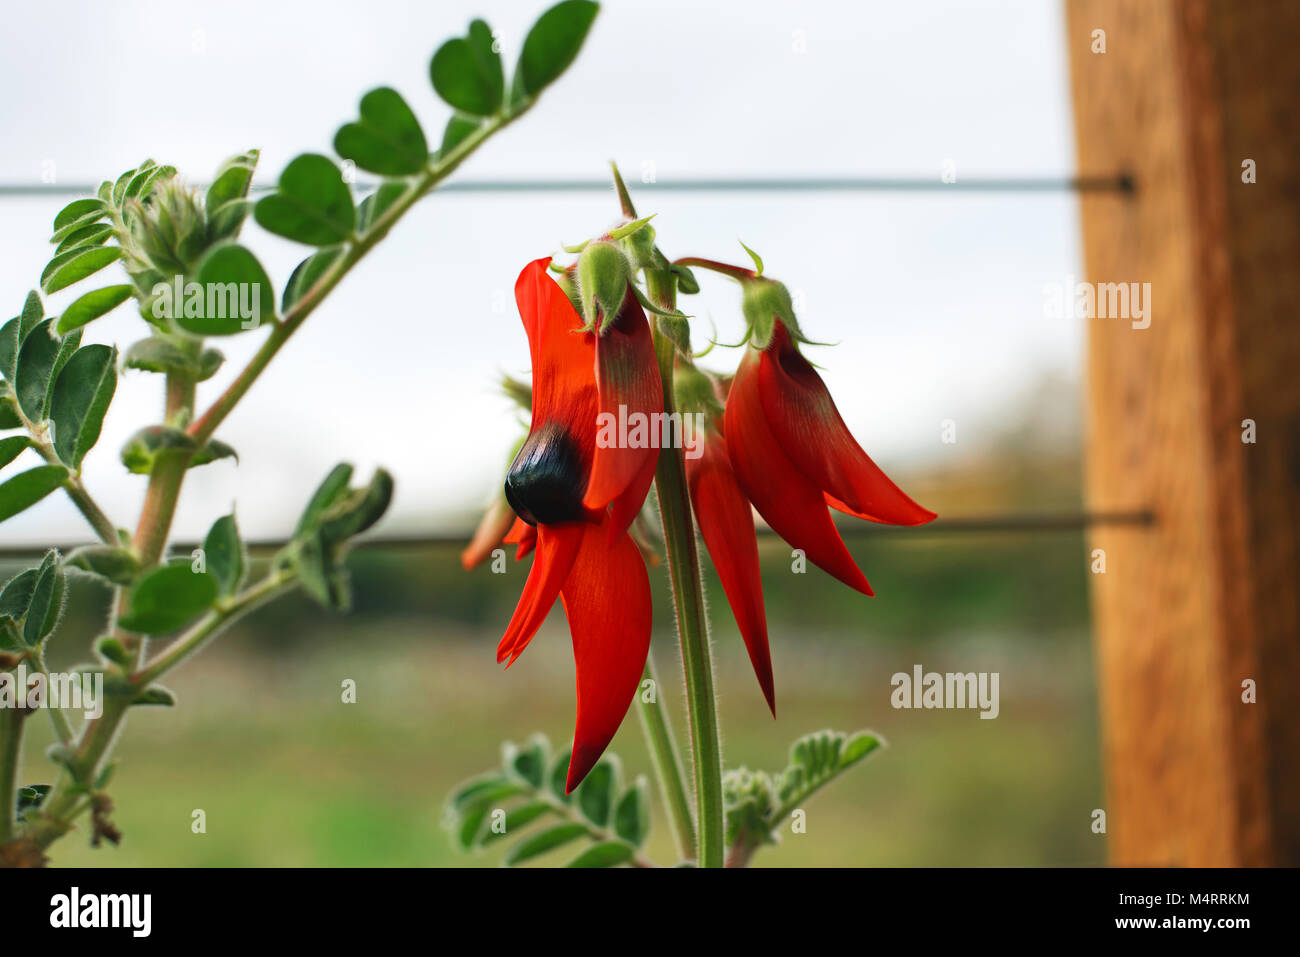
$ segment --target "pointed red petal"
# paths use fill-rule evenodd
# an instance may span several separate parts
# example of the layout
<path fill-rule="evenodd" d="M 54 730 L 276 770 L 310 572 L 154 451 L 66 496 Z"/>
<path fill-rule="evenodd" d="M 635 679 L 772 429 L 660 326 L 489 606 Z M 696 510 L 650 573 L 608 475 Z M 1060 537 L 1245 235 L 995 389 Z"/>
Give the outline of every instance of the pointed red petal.
<path fill-rule="evenodd" d="M 537 531 L 535 527 L 529 525 L 516 517 L 512 526 L 503 539 L 504 544 L 517 544 L 516 561 L 520 561 L 534 550 L 537 540 Z"/>
<path fill-rule="evenodd" d="M 636 693 L 649 649 L 651 625 L 651 598 L 648 577 L 639 549 L 626 533 L 610 545 L 606 524 L 585 526 L 580 549 L 563 588 L 562 599 L 571 630 L 576 667 L 577 719 L 565 793 L 571 792 L 594 766 L 619 727 Z"/>
<path fill-rule="evenodd" d="M 851 435 L 819 374 L 800 354 L 780 321 L 775 324 L 773 342 L 763 353 L 758 372 L 758 389 L 771 431 L 796 467 L 826 494 L 825 501 L 833 508 L 876 522 L 903 525 L 919 525 L 933 520 L 937 516 L 908 497 L 870 458 Z"/>
<path fill-rule="evenodd" d="M 595 373 L 599 394 L 599 423 L 593 421 L 592 428 L 614 422 L 613 429 L 606 427 L 601 434 L 613 433 L 614 442 L 596 442 L 591 474 L 583 505 L 590 508 L 601 509 L 630 490 L 640 489 L 639 500 L 620 502 L 613 533 L 616 537 L 624 532 L 641 506 L 650 483 L 644 476 L 652 475 L 661 437 L 655 427 L 661 423 L 655 414 L 664 412 L 662 386 L 650 330 L 640 303 L 629 288 L 620 312 L 609 328 L 597 338 L 595 349 Z M 618 423 L 627 422 L 627 436 L 618 436 Z M 636 441 L 639 447 L 626 447 Z"/>
<path fill-rule="evenodd" d="M 685 459 L 687 478 L 695 513 L 705 542 L 740 630 L 764 697 L 775 717 L 774 688 L 755 529 L 749 501 L 738 486 L 728 458 L 725 437 L 720 433 L 711 431 L 703 438 L 701 457 Z"/>
<path fill-rule="evenodd" d="M 874 594 L 849 553 L 832 521 L 821 491 L 790 461 L 769 427 L 758 391 L 758 353 L 748 347 L 730 388 L 725 410 L 725 431 L 729 455 L 734 473 L 741 488 L 773 530 L 794 547 L 802 549 L 809 560 L 851 587 L 868 595 Z"/>
<path fill-rule="evenodd" d="M 497 651 L 498 663 L 509 657 L 508 665 L 513 663 L 525 649 L 553 606 L 562 586 L 572 567 L 584 534 L 585 526 L 581 523 L 539 527 L 537 556 L 531 568 L 522 594 Z"/>

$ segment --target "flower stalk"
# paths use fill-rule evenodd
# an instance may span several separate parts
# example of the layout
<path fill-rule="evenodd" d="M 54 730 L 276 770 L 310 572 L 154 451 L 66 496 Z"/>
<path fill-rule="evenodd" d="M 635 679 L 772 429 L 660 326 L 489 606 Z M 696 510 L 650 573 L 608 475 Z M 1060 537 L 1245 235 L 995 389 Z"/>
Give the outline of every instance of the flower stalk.
<path fill-rule="evenodd" d="M 662 698 L 652 659 L 648 656 L 642 682 L 650 681 L 655 691 L 649 698 L 644 694 L 639 695 L 641 722 L 673 833 L 678 852 L 682 860 L 694 859 L 696 855 L 696 835 L 690 802 L 685 785 L 684 776 L 677 746 Z"/>
<path fill-rule="evenodd" d="M 694 526 L 690 508 L 682 449 L 669 447 L 661 450 L 655 478 L 680 641 L 687 694 L 695 781 L 698 831 L 698 864 L 702 867 L 724 867 L 724 817 L 721 752 L 703 588 Z M 672 413 L 676 345 L 653 324 L 655 348 L 660 370 L 666 413 Z M 674 277 L 668 270 L 646 269 L 647 292 L 657 306 L 669 311 L 675 309 Z"/>

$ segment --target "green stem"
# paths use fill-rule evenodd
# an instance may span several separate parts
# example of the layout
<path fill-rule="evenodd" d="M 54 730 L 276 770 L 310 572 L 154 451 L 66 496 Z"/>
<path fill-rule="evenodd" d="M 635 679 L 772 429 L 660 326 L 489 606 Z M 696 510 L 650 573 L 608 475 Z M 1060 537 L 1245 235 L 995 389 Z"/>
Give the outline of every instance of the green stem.
<path fill-rule="evenodd" d="M 0 708 L 0 802 L 0 845 L 7 843 L 15 837 L 16 813 L 15 809 L 22 744 L 24 713 L 16 707 Z"/>
<path fill-rule="evenodd" d="M 724 866 L 724 813 L 722 793 L 721 749 L 700 566 L 681 449 L 665 447 L 660 453 L 655 482 L 657 490 L 683 660 L 691 732 L 699 833 L 698 865 L 702 867 Z M 675 347 L 672 341 L 658 332 L 657 323 L 653 323 L 655 346 L 663 387 L 665 412 L 672 413 Z M 647 293 L 663 308 L 675 309 L 674 278 L 667 270 L 646 269 Z"/>
<path fill-rule="evenodd" d="M 80 739 L 31 825 L 27 836 L 43 850 L 69 830 L 79 808 L 79 803 L 98 775 L 104 760 L 116 737 L 132 699 L 132 694 L 106 696 L 101 715 L 83 725 Z"/>
<path fill-rule="evenodd" d="M 118 548 L 121 544 L 116 527 L 87 492 L 79 477 L 70 476 L 64 487 L 70 499 L 90 524 L 103 543 Z"/>
<path fill-rule="evenodd" d="M 644 695 L 638 695 L 642 725 L 660 787 L 661 795 L 668 812 L 680 858 L 684 860 L 696 859 L 696 835 L 681 762 L 669 719 L 660 694 L 661 688 L 654 671 L 653 658 L 648 656 L 642 680 L 650 680 L 655 692 L 649 702 Z"/>

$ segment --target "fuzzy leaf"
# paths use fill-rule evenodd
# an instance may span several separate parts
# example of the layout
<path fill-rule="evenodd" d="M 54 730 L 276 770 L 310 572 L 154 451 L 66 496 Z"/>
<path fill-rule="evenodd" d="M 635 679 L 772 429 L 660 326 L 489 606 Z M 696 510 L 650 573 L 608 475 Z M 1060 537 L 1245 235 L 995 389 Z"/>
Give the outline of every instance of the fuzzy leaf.
<path fill-rule="evenodd" d="M 635 856 L 634 849 L 628 844 L 621 841 L 606 841 L 594 845 L 585 851 L 567 865 L 571 868 L 604 868 L 616 866 L 630 862 Z"/>
<path fill-rule="evenodd" d="M 257 203 L 254 214 L 257 222 L 269 231 L 299 242 L 323 247 L 343 242 L 351 236 L 355 223 L 355 213 L 349 189 L 339 168 L 327 157 L 317 154 L 303 154 L 291 161 L 283 172 L 276 192 L 264 197 Z"/>
<path fill-rule="evenodd" d="M 467 36 L 446 41 L 435 53 L 430 64 L 430 77 L 435 90 L 442 99 L 460 112 L 486 117 L 496 112 L 501 106 L 504 88 L 503 72 L 499 54 L 494 47 L 494 41 L 490 28 L 483 20 L 474 20 L 470 25 Z"/>
<path fill-rule="evenodd" d="M 0 468 L 5 467 L 24 451 L 31 446 L 31 440 L 26 436 L 13 436 L 0 439 Z"/>
<path fill-rule="evenodd" d="M 102 200 L 90 198 L 84 198 L 73 201 L 64 207 L 55 217 L 52 228 L 56 233 L 69 224 L 91 214 L 97 213 L 102 216 L 108 212 Z"/>
<path fill-rule="evenodd" d="M 130 631 L 151 635 L 164 634 L 176 631 L 213 605 L 218 593 L 217 581 L 210 573 L 192 571 L 190 560 L 181 560 L 147 571 L 131 592 L 129 610 L 119 618 L 119 625 Z"/>
<path fill-rule="evenodd" d="M 197 309 L 191 307 L 187 296 L 184 305 L 172 303 L 172 318 L 182 329 L 200 336 L 232 335 L 259 327 L 264 317 L 273 315 L 275 298 L 273 289 L 265 271 L 254 255 L 243 246 L 233 243 L 225 243 L 212 248 L 199 264 L 195 281 L 204 292 L 203 301 Z"/>
<path fill-rule="evenodd" d="M 46 555 L 38 569 L 23 628 L 23 640 L 29 648 L 39 647 L 55 629 L 63 613 L 66 595 L 66 576 L 61 566 L 58 553 L 52 550 Z"/>
<path fill-rule="evenodd" d="M 603 828 L 609 823 L 612 813 L 618 785 L 618 763 L 612 755 L 606 755 L 592 769 L 577 789 L 577 805 L 583 816 L 597 826 Z"/>
<path fill-rule="evenodd" d="M 85 456 L 98 440 L 104 417 L 114 395 L 117 376 L 117 354 L 115 349 L 104 345 L 92 345 L 76 351 L 59 375 L 54 387 L 50 404 L 50 417 L 54 424 L 54 448 L 60 459 L 74 470 L 79 469 Z"/>
<path fill-rule="evenodd" d="M 407 184 L 399 180 L 387 180 L 382 182 L 375 192 L 365 197 L 358 206 L 357 227 L 360 232 L 367 232 L 383 215 L 407 190 Z"/>
<path fill-rule="evenodd" d="M 30 507 L 61 486 L 68 478 L 67 468 L 55 465 L 42 465 L 16 475 L 0 485 L 0 523 Z"/>
<path fill-rule="evenodd" d="M 68 257 L 42 277 L 42 288 L 47 294 L 61 290 L 91 275 L 121 258 L 122 250 L 117 247 L 79 247 L 64 254 Z M 52 263 L 62 260 L 62 256 L 57 256 Z"/>
<path fill-rule="evenodd" d="M 542 14 L 527 34 L 516 72 L 515 86 L 526 97 L 534 97 L 563 73 L 577 56 L 599 8 L 598 4 L 589 0 L 563 0 Z"/>
<path fill-rule="evenodd" d="M 129 585 L 139 573 L 140 568 L 139 561 L 129 549 L 102 545 L 78 547 L 68 555 L 64 562 L 66 567 L 77 569 L 104 579 L 112 584 Z"/>
<path fill-rule="evenodd" d="M 343 251 L 343 247 L 339 246 L 321 250 L 304 259 L 295 269 L 285 286 L 281 306 L 282 312 L 286 312 L 311 289 L 320 277 L 334 262 Z"/>
<path fill-rule="evenodd" d="M 551 805 L 544 801 L 536 801 L 517 806 L 506 811 L 504 822 L 504 829 L 500 831 L 486 830 L 479 837 L 480 843 L 486 846 L 497 840 L 515 836 L 534 821 L 542 817 L 552 810 Z"/>
<path fill-rule="evenodd" d="M 391 88 L 383 87 L 367 92 L 360 101 L 360 120 L 341 127 L 335 136 L 334 147 L 339 155 L 354 162 L 359 168 L 385 176 L 413 175 L 424 169 L 428 161 L 429 148 L 419 122 L 400 94 Z"/>
<path fill-rule="evenodd" d="M 302 513 L 295 532 L 295 537 L 318 528 L 322 517 L 326 510 L 347 493 L 354 468 L 349 464 L 343 463 L 334 467 L 318 487 Z"/>
<path fill-rule="evenodd" d="M 100 246 L 113 234 L 113 228 L 110 224 L 98 223 L 92 223 L 72 231 L 65 236 L 56 249 L 56 255 L 81 247 Z"/>
<path fill-rule="evenodd" d="M 111 311 L 131 297 L 133 286 L 123 284 L 106 287 L 89 292 L 80 297 L 68 306 L 58 320 L 56 330 L 58 335 L 63 335 L 92 321 Z"/>
<path fill-rule="evenodd" d="M 39 422 L 45 417 L 45 405 L 52 373 L 58 363 L 62 343 L 52 335 L 53 319 L 46 319 L 37 325 L 23 342 L 19 351 L 14 381 L 15 397 L 23 413 L 30 421 Z"/>
<path fill-rule="evenodd" d="M 207 569 L 217 582 L 220 594 L 224 596 L 233 595 L 243 583 L 247 572 L 247 558 L 234 514 L 218 518 L 209 531 L 203 545 Z"/>
<path fill-rule="evenodd" d="M 515 866 L 542 854 L 560 847 L 588 834 L 586 826 L 577 822 L 557 825 L 532 835 L 514 846 L 506 855 L 504 862 L 507 866 Z"/>
<path fill-rule="evenodd" d="M 640 776 L 635 784 L 628 788 L 620 798 L 615 808 L 613 828 L 615 834 L 635 847 L 641 847 L 647 838 L 650 830 L 649 802 L 646 779 Z"/>

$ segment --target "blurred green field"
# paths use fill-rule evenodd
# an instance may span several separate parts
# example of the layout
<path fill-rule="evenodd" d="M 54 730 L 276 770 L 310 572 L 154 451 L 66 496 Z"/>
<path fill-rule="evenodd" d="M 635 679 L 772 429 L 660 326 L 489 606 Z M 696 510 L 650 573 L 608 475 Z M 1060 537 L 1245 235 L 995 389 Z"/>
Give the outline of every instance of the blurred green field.
<path fill-rule="evenodd" d="M 778 720 L 767 713 L 717 581 L 708 573 L 726 763 L 780 770 L 790 741 L 810 730 L 873 728 L 891 744 L 807 803 L 808 829 L 757 855 L 756 866 L 1101 864 L 1106 840 L 1090 832 L 1090 811 L 1102 803 L 1092 663 L 1089 645 L 1083 539 L 1077 534 L 946 536 L 869 532 L 851 544 L 880 598 L 863 599 L 819 572 L 792 574 L 784 545 L 764 540 L 764 575 L 777 684 Z M 357 606 L 349 617 L 333 617 L 295 596 L 238 625 L 168 682 L 180 699 L 175 710 L 136 709 L 118 748 L 119 765 L 111 790 L 122 846 L 90 849 L 84 831 L 68 836 L 51 851 L 54 865 L 496 866 L 503 851 L 468 856 L 454 849 L 441 823 L 443 799 L 457 781 L 495 765 L 501 741 L 544 731 L 560 747 L 572 732 L 572 660 L 562 614 L 557 610 L 521 660 L 507 672 L 494 664 L 494 646 L 522 585 L 528 564 L 512 564 L 506 575 L 460 571 L 454 546 L 428 551 L 359 551 L 352 556 Z M 918 664 L 935 671 L 999 671 L 1002 712 L 996 720 L 980 720 L 976 711 L 896 711 L 890 707 L 890 676 Z M 653 651 L 680 741 L 686 728 L 664 571 L 652 570 L 658 604 Z M 102 614 L 95 588 L 79 580 L 68 619 L 51 649 L 55 669 L 82 660 Z M 638 721 L 632 712 L 613 743 L 628 773 L 650 773 Z M 25 783 L 48 781 L 48 722 L 36 715 L 25 756 Z M 672 864 L 671 842 L 656 792 L 650 857 Z M 341 703 L 341 682 L 357 681 L 357 703 Z M 206 812 L 207 834 L 191 833 L 192 810 Z"/>

